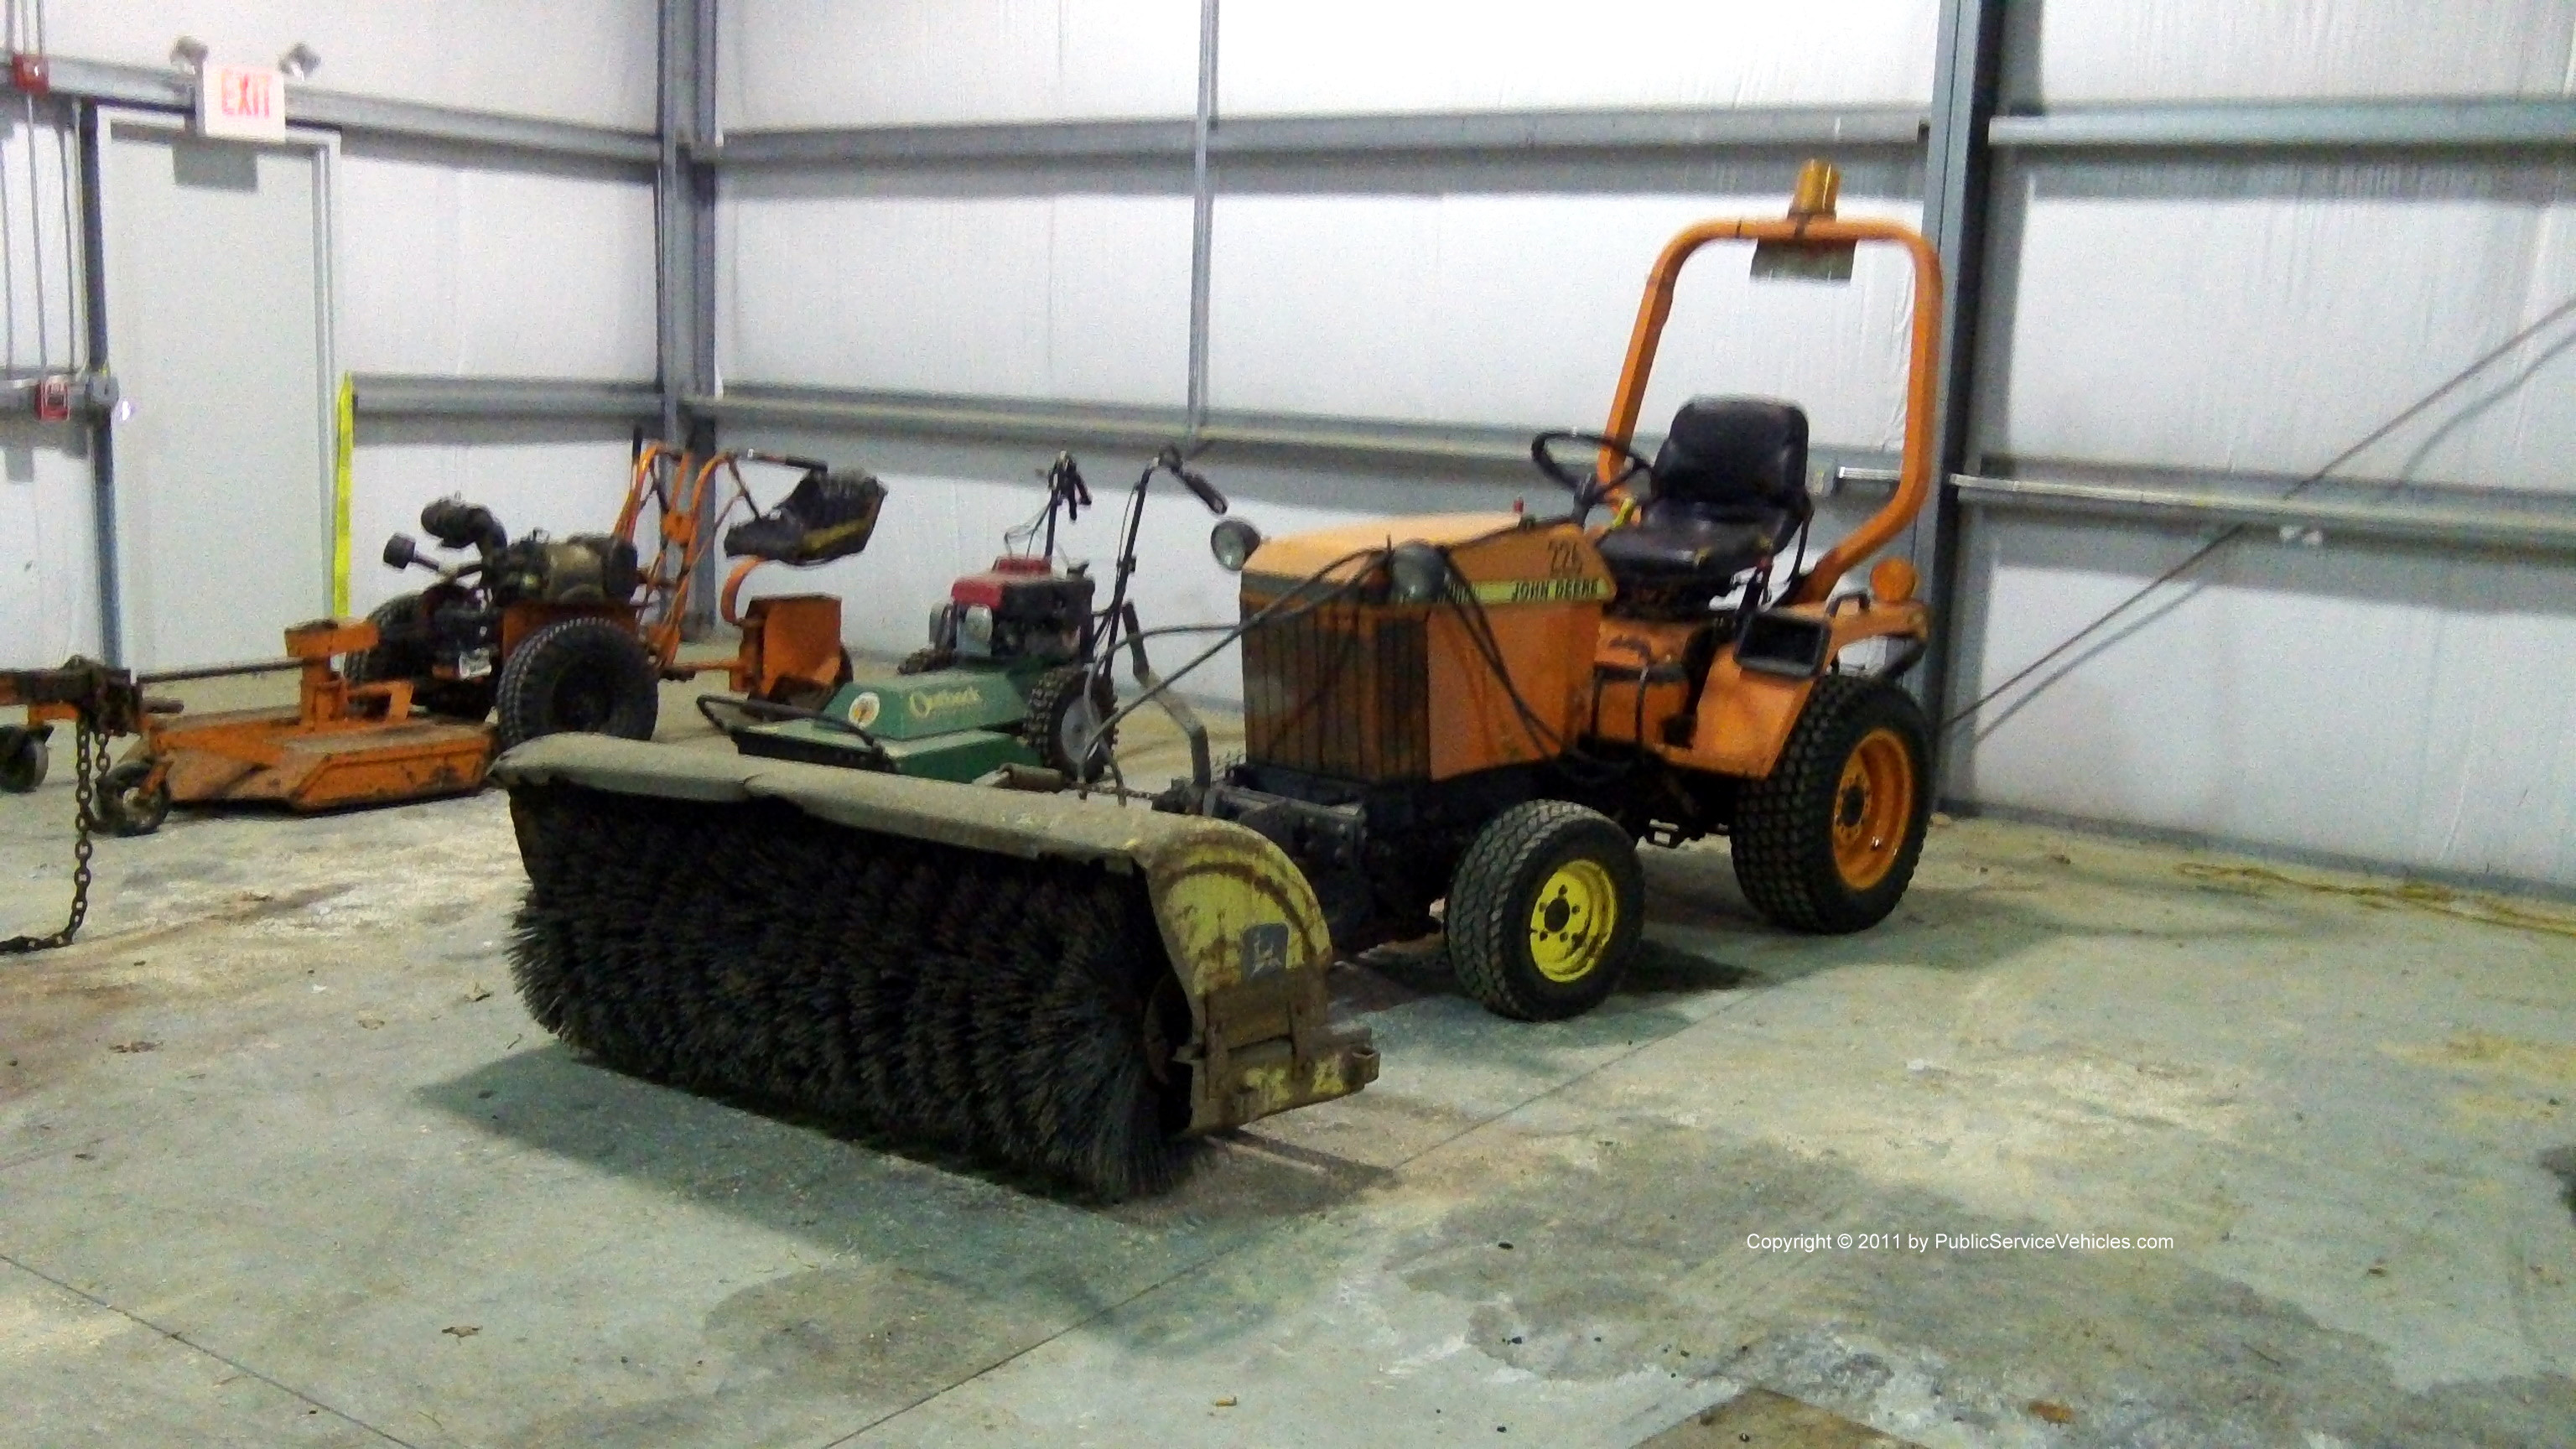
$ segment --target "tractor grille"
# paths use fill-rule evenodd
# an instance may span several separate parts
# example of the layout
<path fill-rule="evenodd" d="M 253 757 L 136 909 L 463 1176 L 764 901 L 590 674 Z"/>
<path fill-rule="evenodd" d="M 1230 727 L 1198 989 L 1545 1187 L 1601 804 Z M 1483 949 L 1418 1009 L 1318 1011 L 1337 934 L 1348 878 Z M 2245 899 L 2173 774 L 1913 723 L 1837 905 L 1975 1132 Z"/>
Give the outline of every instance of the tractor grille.
<path fill-rule="evenodd" d="M 1425 619 L 1360 607 L 1327 607 L 1253 629 L 1243 639 L 1247 755 L 1250 761 L 1351 780 L 1378 781 L 1427 778 L 1430 764 Z"/>

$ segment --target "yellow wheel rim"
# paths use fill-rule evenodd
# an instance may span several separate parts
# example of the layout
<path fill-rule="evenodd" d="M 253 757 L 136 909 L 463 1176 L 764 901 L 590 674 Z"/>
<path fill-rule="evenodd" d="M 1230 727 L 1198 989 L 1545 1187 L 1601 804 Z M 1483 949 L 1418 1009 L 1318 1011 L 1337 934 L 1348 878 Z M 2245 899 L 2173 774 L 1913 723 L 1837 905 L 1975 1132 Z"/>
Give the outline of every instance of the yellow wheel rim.
<path fill-rule="evenodd" d="M 1617 923 L 1616 889 L 1609 873 L 1599 862 L 1580 858 L 1561 864 L 1543 883 L 1533 903 L 1528 930 L 1529 952 L 1538 972 L 1551 981 L 1568 983 L 1580 980 L 1596 969 L 1604 958 Z"/>
<path fill-rule="evenodd" d="M 1894 866 L 1912 819 L 1916 789 L 1914 762 L 1903 741 L 1892 729 L 1880 728 L 1863 737 L 1846 761 L 1836 790 L 1833 825 L 1833 848 L 1837 870 L 1847 888 L 1864 891 L 1880 883 Z"/>

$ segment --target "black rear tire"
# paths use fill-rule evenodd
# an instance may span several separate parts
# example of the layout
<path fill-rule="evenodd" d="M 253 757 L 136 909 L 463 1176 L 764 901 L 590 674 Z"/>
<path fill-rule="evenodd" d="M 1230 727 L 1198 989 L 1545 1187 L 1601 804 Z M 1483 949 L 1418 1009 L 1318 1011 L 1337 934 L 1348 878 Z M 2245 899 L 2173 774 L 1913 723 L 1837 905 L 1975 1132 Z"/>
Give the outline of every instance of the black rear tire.
<path fill-rule="evenodd" d="M 1106 773 L 1116 739 L 1114 727 L 1099 740 L 1098 748 L 1084 751 L 1094 728 L 1116 710 L 1115 692 L 1104 677 L 1094 675 L 1087 666 L 1066 666 L 1046 671 L 1032 685 L 1027 696 L 1028 712 L 1023 728 L 1023 740 L 1046 766 L 1077 782 L 1088 783 Z"/>
<path fill-rule="evenodd" d="M 49 767 L 48 731 L 42 727 L 0 726 L 0 792 L 20 794 L 31 793 L 43 783 Z"/>
<path fill-rule="evenodd" d="M 1732 835 L 1733 868 L 1749 902 L 1768 920 L 1787 929 L 1824 934 L 1849 934 L 1875 925 L 1892 911 L 1912 880 L 1932 810 L 1930 730 L 1921 707 L 1890 681 L 1855 675 L 1827 675 L 1819 678 L 1770 775 L 1744 786 Z"/>
<path fill-rule="evenodd" d="M 1544 799 L 1511 807 L 1485 825 L 1452 874 L 1446 921 L 1448 954 L 1460 982 L 1475 999 L 1498 1015 L 1525 1020 L 1556 1020 L 1582 1015 L 1607 998 L 1627 970 L 1642 934 L 1644 884 L 1633 841 L 1614 821 L 1579 804 Z"/>
<path fill-rule="evenodd" d="M 597 733 L 638 741 L 652 737 L 658 716 L 658 668 L 637 635 L 618 622 L 598 617 L 579 617 L 548 624 L 523 640 L 500 669 L 497 696 L 499 744 L 505 749 L 554 733 Z"/>

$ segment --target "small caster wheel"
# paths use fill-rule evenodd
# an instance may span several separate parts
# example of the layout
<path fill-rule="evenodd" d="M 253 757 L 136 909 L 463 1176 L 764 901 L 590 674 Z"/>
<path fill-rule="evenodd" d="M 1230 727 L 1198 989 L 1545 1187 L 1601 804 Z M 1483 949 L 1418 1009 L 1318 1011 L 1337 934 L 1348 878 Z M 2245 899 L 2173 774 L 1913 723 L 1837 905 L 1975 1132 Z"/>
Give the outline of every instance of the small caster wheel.
<path fill-rule="evenodd" d="M 48 726 L 30 727 L 0 727 L 0 792 L 24 794 L 36 790 L 46 778 L 49 764 Z"/>
<path fill-rule="evenodd" d="M 171 794 L 166 780 L 151 784 L 153 760 L 130 760 L 114 767 L 100 780 L 93 805 L 95 823 L 120 836 L 131 837 L 151 834 L 165 822 L 171 806 Z"/>

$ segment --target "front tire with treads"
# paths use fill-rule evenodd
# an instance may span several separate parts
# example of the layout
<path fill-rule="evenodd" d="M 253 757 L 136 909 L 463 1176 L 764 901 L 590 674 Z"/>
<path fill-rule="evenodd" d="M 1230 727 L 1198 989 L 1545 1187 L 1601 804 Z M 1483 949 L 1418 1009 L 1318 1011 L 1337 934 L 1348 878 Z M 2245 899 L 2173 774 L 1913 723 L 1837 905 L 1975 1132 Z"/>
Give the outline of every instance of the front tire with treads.
<path fill-rule="evenodd" d="M 1732 835 L 1734 870 L 1748 900 L 1767 920 L 1789 929 L 1824 934 L 1854 933 L 1884 920 L 1903 896 L 1919 858 L 1931 814 L 1930 729 L 1919 705 L 1893 682 L 1853 674 L 1819 677 L 1770 775 L 1744 786 Z"/>
<path fill-rule="evenodd" d="M 1567 801 L 1543 800 L 1521 804 L 1499 814 L 1480 831 L 1452 875 L 1447 912 L 1448 953 L 1461 983 L 1480 1003 L 1500 1015 L 1525 1020 L 1555 1020 L 1581 1015 L 1609 996 L 1632 960 L 1642 931 L 1644 883 L 1632 840 L 1615 822 L 1591 809 Z"/>
<path fill-rule="evenodd" d="M 1095 674 L 1089 666 L 1058 667 L 1038 677 L 1027 693 L 1028 710 L 1023 727 L 1023 740 L 1048 768 L 1057 770 L 1073 781 L 1088 783 L 1105 774 L 1117 739 L 1114 727 L 1093 740 L 1094 731 L 1116 710 L 1116 695 L 1104 676 Z"/>

